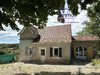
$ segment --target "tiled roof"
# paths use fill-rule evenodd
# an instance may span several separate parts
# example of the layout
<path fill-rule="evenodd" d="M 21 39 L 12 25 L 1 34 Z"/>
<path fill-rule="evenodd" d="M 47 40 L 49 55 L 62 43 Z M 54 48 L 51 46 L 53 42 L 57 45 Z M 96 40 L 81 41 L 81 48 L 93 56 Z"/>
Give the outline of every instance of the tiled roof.
<path fill-rule="evenodd" d="M 43 29 L 38 29 L 38 33 L 39 33 L 41 37 L 39 42 L 71 42 L 71 25 L 70 24 L 68 25 L 62 25 L 54 26 L 46 27 Z"/>
<path fill-rule="evenodd" d="M 89 35 L 80 35 L 78 36 L 72 36 L 72 40 L 81 41 L 91 41 L 98 40 L 98 37 L 97 36 Z"/>

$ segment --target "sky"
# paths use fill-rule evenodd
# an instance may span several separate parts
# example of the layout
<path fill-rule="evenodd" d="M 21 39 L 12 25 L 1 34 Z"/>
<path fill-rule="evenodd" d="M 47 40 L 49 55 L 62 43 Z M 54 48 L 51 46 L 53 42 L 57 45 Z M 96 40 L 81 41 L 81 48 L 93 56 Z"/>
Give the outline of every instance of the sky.
<path fill-rule="evenodd" d="M 5 27 L 4 25 L 4 29 L 7 31 L 0 31 L 0 43 L 19 43 L 19 35 L 17 35 L 21 30 L 23 27 L 24 26 L 20 25 L 17 21 L 16 23 L 20 29 L 20 31 L 18 32 L 14 30 L 13 30 L 9 27 Z M 73 22 L 78 22 L 76 23 L 71 23 L 71 27 L 72 33 L 73 36 L 77 34 L 75 33 L 82 30 L 82 27 L 85 27 L 82 25 L 82 21 L 83 22 L 87 20 L 89 20 L 89 18 L 85 15 L 87 15 L 87 11 L 85 10 L 81 10 L 79 9 L 80 14 L 73 18 Z M 47 26 L 51 26 L 60 25 L 70 24 L 68 23 L 56 23 L 58 22 L 57 19 L 57 15 L 53 15 L 55 16 L 48 16 L 48 19 Z M 72 19 L 71 21 L 67 19 L 65 19 L 65 22 L 70 21 L 68 22 L 72 22 Z M 67 4 L 65 4 L 66 9 L 67 8 Z"/>

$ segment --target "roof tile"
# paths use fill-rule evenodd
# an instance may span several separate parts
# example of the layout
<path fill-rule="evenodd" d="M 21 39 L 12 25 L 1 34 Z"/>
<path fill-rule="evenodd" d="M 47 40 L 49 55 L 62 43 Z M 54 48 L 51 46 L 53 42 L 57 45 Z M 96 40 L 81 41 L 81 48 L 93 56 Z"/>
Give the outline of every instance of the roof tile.
<path fill-rule="evenodd" d="M 72 36 L 73 38 L 73 40 L 80 41 L 89 41 L 90 40 L 91 41 L 98 40 L 98 37 L 93 35 L 80 35 L 78 36 Z"/>
<path fill-rule="evenodd" d="M 70 42 L 71 40 L 71 25 L 61 25 L 57 26 L 54 26 L 46 27 L 43 29 L 38 29 L 39 35 L 40 33 L 41 38 L 39 42 Z"/>

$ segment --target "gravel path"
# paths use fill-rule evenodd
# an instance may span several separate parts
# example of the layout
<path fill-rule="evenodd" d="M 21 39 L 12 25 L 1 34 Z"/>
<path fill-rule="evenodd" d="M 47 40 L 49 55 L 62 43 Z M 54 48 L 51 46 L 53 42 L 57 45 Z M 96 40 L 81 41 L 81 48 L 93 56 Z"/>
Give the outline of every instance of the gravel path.
<path fill-rule="evenodd" d="M 39 64 L 41 65 L 35 64 L 31 64 L 19 62 L 15 62 L 17 63 L 5 64 L 0 65 L 0 75 L 70 75 L 66 73 L 69 72 L 71 72 L 71 74 L 76 74 L 77 75 L 77 73 L 80 67 L 82 69 L 80 69 L 82 73 L 87 74 L 93 75 L 90 73 L 97 73 L 97 75 L 100 75 L 100 66 L 91 66 L 88 64 L 84 66 L 80 65 L 82 66 L 76 65 L 55 65 L 43 64 L 45 65 Z"/>

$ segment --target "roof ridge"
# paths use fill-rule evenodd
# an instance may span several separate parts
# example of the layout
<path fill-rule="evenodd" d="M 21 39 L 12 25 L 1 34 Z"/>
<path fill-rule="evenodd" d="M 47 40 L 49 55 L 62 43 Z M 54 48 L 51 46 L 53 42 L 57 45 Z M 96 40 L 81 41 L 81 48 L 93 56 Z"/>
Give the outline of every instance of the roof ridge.
<path fill-rule="evenodd" d="M 89 40 L 98 40 L 98 36 L 94 35 L 81 35 L 77 36 L 73 36 L 71 37 L 75 40 L 79 40 L 77 41 L 81 40 L 80 41 L 86 40 L 84 41 Z"/>
<path fill-rule="evenodd" d="M 72 37 L 79 36 L 96 36 L 94 35 L 76 35 Z"/>
<path fill-rule="evenodd" d="M 53 27 L 64 26 L 69 26 L 67 25 L 71 26 L 71 24 L 67 24 L 63 25 L 59 25 L 49 26 L 46 27 Z"/>

